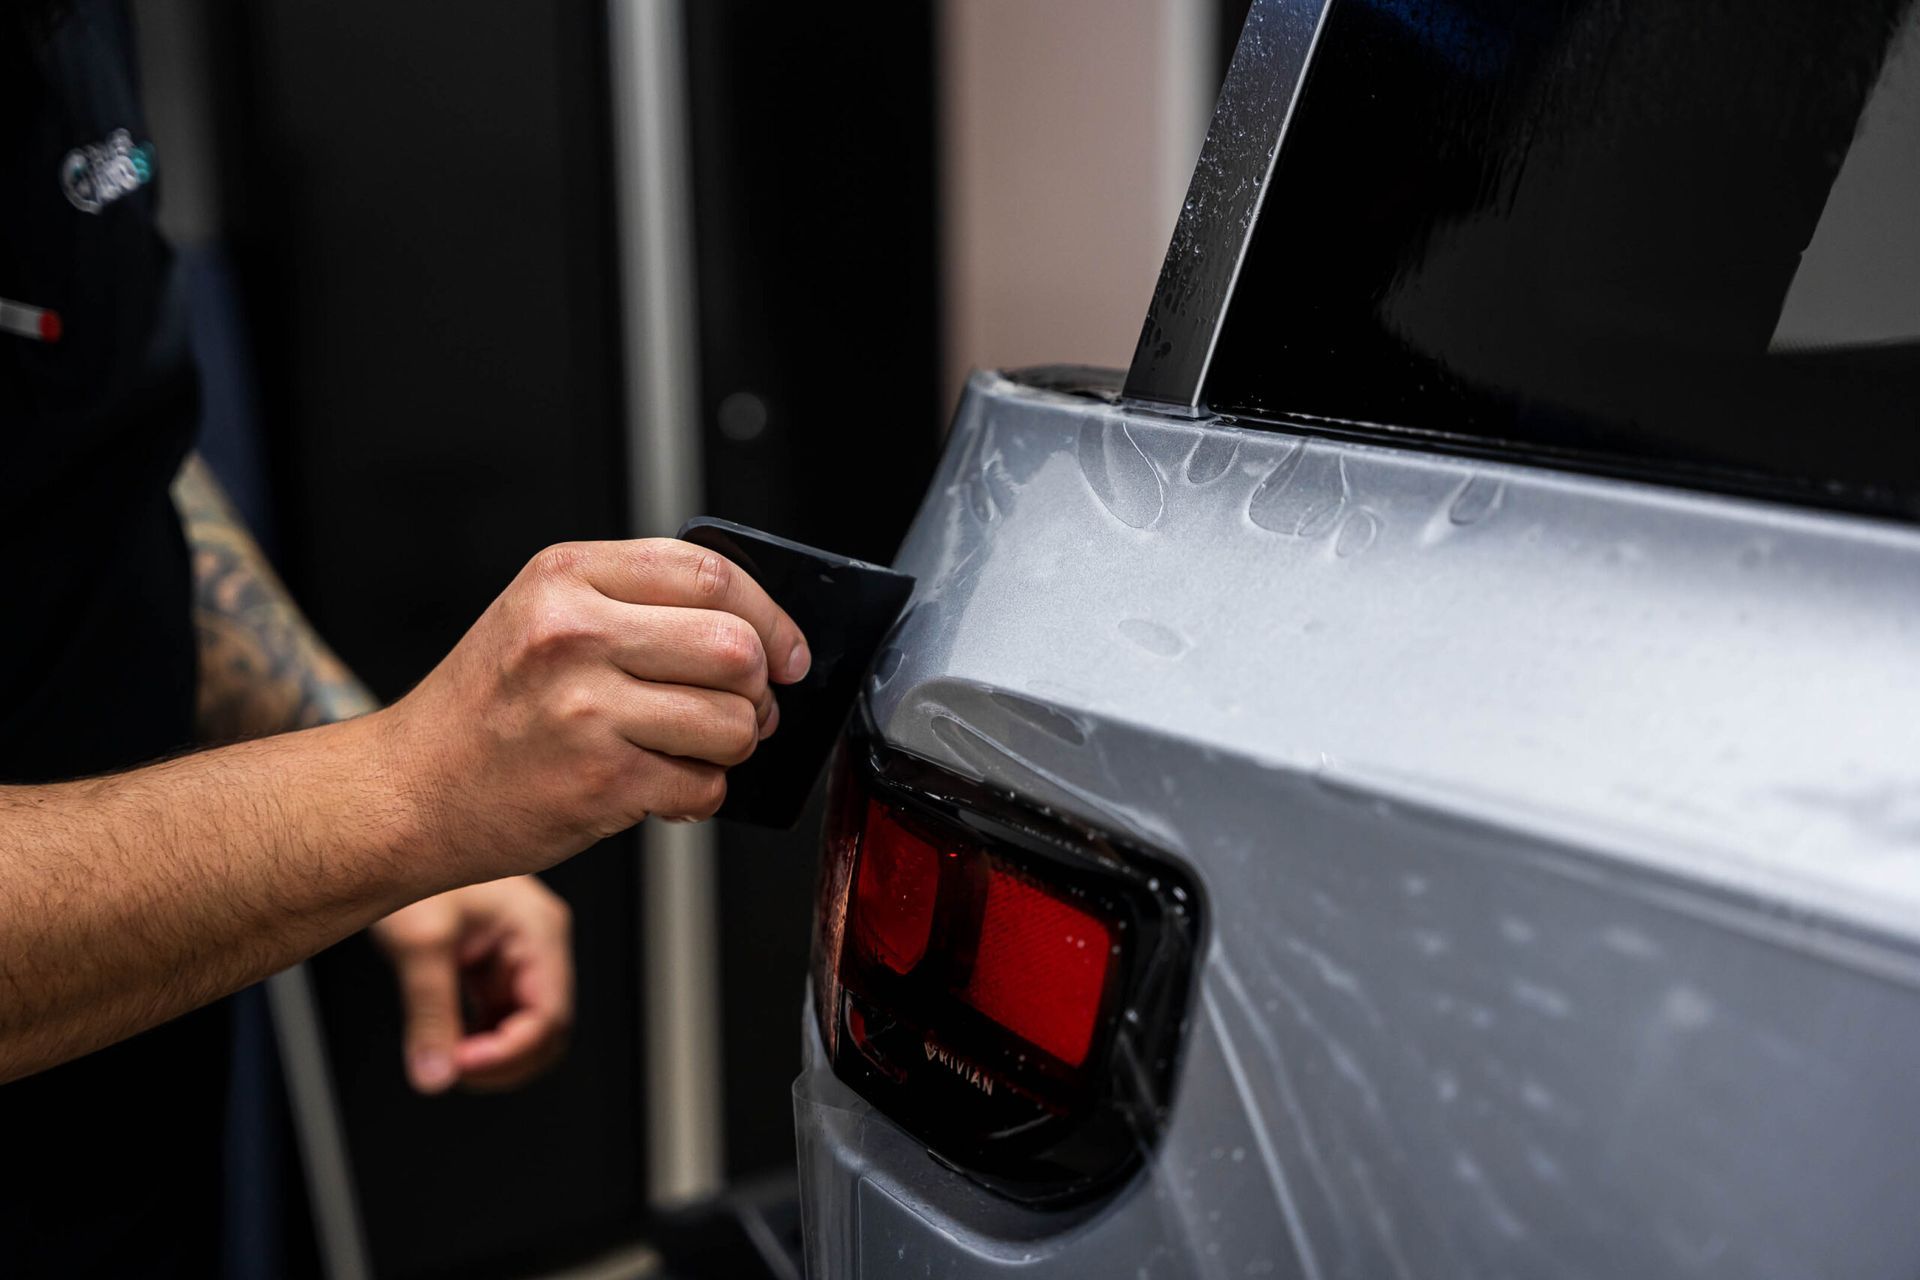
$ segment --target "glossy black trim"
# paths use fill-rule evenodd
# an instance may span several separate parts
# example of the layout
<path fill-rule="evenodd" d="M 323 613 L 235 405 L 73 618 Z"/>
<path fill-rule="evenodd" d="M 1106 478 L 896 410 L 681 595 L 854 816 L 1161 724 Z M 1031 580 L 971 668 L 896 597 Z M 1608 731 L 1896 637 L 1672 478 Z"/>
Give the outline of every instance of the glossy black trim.
<path fill-rule="evenodd" d="M 1862 226 L 1920 226 L 1920 194 L 1887 154 L 1911 154 L 1920 102 L 1912 0 L 1870 0 L 1838 11 L 1818 0 L 1766 0 L 1689 10 L 1596 4 L 1515 7 L 1476 0 L 1339 0 L 1326 18 L 1220 329 L 1200 402 L 1219 415 L 1483 454 L 1911 520 L 1920 516 L 1920 307 L 1888 307 L 1905 278 Z"/>
<path fill-rule="evenodd" d="M 1769 0 L 1688 10 L 1592 3 L 1522 7 L 1481 0 L 1253 0 L 1125 384 L 1124 399 L 1146 407 L 1605 474 L 1872 515 L 1920 520 L 1920 333 L 1913 308 L 1892 304 L 1907 286 L 1894 226 L 1920 226 L 1920 199 L 1895 156 L 1911 153 L 1920 85 L 1916 0 L 1870 0 L 1837 10 L 1820 0 Z"/>

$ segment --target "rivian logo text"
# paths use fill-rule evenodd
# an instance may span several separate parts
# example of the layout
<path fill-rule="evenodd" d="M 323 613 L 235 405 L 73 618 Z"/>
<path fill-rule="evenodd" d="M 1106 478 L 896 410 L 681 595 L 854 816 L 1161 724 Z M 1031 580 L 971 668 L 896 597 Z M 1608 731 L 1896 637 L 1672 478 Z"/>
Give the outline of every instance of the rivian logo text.
<path fill-rule="evenodd" d="M 966 1061 L 930 1040 L 925 1040 L 923 1046 L 927 1060 L 937 1062 L 957 1074 L 966 1082 L 990 1097 L 993 1093 L 993 1081 L 978 1067 Z"/>

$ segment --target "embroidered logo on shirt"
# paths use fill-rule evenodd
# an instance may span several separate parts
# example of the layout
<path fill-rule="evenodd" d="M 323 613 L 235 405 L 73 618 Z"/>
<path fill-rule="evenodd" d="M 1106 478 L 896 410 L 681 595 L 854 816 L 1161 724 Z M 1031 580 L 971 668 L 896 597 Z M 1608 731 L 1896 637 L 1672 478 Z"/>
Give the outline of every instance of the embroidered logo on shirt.
<path fill-rule="evenodd" d="M 97 214 L 107 205 L 150 182 L 154 171 L 154 147 L 150 141 L 135 144 L 127 130 L 119 129 L 102 141 L 71 150 L 61 162 L 61 183 L 69 202 L 83 213 Z"/>

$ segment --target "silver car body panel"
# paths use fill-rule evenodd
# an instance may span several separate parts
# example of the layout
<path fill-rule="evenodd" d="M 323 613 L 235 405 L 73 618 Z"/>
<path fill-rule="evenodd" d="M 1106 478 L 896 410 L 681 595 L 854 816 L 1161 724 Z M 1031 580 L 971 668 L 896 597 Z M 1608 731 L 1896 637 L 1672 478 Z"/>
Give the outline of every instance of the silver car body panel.
<path fill-rule="evenodd" d="M 865 699 L 886 742 L 1181 859 L 1204 887 L 1207 946 L 1168 1129 L 1129 1185 L 1090 1213 L 1052 1217 L 1004 1203 L 940 1164 L 832 1077 L 812 1033 L 795 1095 L 812 1269 L 817 1276 L 1890 1276 L 1920 1269 L 1920 932 L 1920 530 L 1734 498 L 1198 421 L 978 374 L 968 388 L 938 477 L 897 562 L 920 586 Z"/>

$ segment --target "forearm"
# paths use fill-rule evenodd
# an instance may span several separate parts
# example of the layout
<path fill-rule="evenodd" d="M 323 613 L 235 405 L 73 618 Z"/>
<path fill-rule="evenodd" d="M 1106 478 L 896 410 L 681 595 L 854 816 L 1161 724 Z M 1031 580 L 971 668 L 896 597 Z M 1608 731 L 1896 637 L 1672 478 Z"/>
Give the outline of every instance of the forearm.
<path fill-rule="evenodd" d="M 416 797 L 408 792 L 380 715 L 345 724 L 236 745 L 105 778 L 44 786 L 0 788 L 0 1082 L 20 1077 L 116 1041 L 252 983 L 348 935 L 388 912 L 455 881 L 422 854 L 425 826 Z"/>
<path fill-rule="evenodd" d="M 373 710 L 378 702 L 316 634 L 281 583 L 208 468 L 196 455 L 188 459 L 174 486 L 174 497 L 192 553 L 194 572 L 194 615 L 200 650 L 198 729 L 203 741 L 229 741 L 341 721 Z"/>
<path fill-rule="evenodd" d="M 543 870 L 652 814 L 692 820 L 712 816 L 725 796 L 725 769 L 745 759 L 774 721 L 769 679 L 788 684 L 805 676 L 810 659 L 799 631 L 746 574 L 714 553 L 669 540 L 558 545 L 536 556 L 420 685 L 390 708 L 305 732 L 261 738 L 110 778 L 0 791 L 0 1082 L 32 1072 L 124 1037 L 262 977 L 412 901 L 459 886 Z M 183 500 L 198 569 L 233 564 L 209 538 Z M 196 574 L 217 618 L 253 615 L 243 589 L 237 609 L 206 591 L 221 573 Z M 279 726 L 249 712 L 244 723 L 210 724 L 213 733 L 270 732 Z"/>

